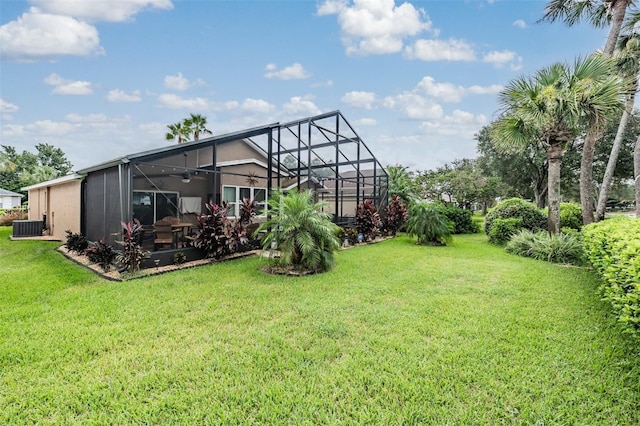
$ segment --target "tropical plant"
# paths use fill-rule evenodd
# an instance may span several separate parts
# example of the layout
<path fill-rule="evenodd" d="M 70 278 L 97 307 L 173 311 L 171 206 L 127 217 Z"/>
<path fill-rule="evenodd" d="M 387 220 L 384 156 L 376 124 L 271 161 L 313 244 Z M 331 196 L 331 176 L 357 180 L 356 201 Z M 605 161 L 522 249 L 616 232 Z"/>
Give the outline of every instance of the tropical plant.
<path fill-rule="evenodd" d="M 176 140 L 178 144 L 189 141 L 190 131 L 190 127 L 186 125 L 185 121 L 167 125 L 168 131 L 165 136 L 166 140 L 171 141 Z"/>
<path fill-rule="evenodd" d="M 372 199 L 366 199 L 358 205 L 356 209 L 355 225 L 358 233 L 362 235 L 364 241 L 370 241 L 375 239 L 382 226 L 382 222 L 379 214 Z"/>
<path fill-rule="evenodd" d="M 582 220 L 582 216 L 581 205 L 576 203 L 560 203 L 560 219 L 561 227 L 563 231 L 567 228 L 573 229 L 579 231 L 583 225 Z"/>
<path fill-rule="evenodd" d="M 322 272 L 331 268 L 334 263 L 334 254 L 341 246 L 336 236 L 338 227 L 330 220 L 330 214 L 322 211 L 323 202 L 314 203 L 313 193 L 309 190 L 301 192 L 294 190 L 285 195 L 281 190 L 276 190 L 268 201 L 270 208 L 270 215 L 266 221 L 259 226 L 258 231 L 265 231 L 266 235 L 262 239 L 263 248 L 272 252 L 270 258 L 273 266 L 287 270 L 294 270 L 306 272 Z M 273 252 L 277 250 L 278 256 Z"/>
<path fill-rule="evenodd" d="M 17 209 L 12 209 L 4 211 L 0 216 L 0 226 L 11 226 L 15 220 L 28 220 L 28 212 L 22 209 L 16 208 Z"/>
<path fill-rule="evenodd" d="M 517 255 L 555 263 L 570 264 L 581 266 L 585 263 L 585 258 L 582 238 L 579 233 L 573 234 L 550 234 L 545 231 L 532 232 L 527 230 L 521 230 L 520 232 L 512 236 L 505 247 L 506 251 Z"/>
<path fill-rule="evenodd" d="M 88 247 L 89 243 L 85 236 L 80 233 L 74 233 L 70 230 L 65 230 L 66 237 L 66 241 L 65 245 L 68 250 L 74 252 L 78 254 L 83 254 Z"/>
<path fill-rule="evenodd" d="M 555 234 L 560 232 L 559 210 L 560 170 L 563 151 L 568 143 L 573 141 L 584 125 L 591 123 L 621 107 L 620 98 L 621 80 L 612 73 L 613 67 L 611 61 L 601 55 L 593 54 L 584 59 L 577 59 L 572 68 L 565 64 L 557 63 L 540 70 L 532 77 L 512 80 L 500 94 L 500 101 L 504 108 L 504 115 L 496 124 L 497 146 L 507 151 L 515 147 L 523 149 L 532 144 L 541 144 L 546 151 L 548 164 L 548 204 L 549 208 L 548 231 Z"/>
<path fill-rule="evenodd" d="M 136 272 L 140 267 L 146 253 L 138 243 L 140 234 L 142 231 L 142 225 L 132 222 L 120 222 L 123 229 L 122 233 L 123 241 L 116 241 L 123 246 L 122 251 L 118 253 L 115 259 L 122 266 L 130 273 Z"/>
<path fill-rule="evenodd" d="M 185 263 L 186 261 L 186 256 L 184 252 L 180 251 L 174 254 L 173 259 L 174 264 L 179 265 L 181 265 Z"/>
<path fill-rule="evenodd" d="M 555 21 L 562 20 L 569 25 L 575 25 L 586 19 L 595 27 L 603 27 L 610 24 L 610 29 L 602 54 L 610 58 L 614 53 L 628 8 L 635 3 L 635 0 L 585 0 L 581 1 L 569 0 L 552 0 L 546 6 L 543 20 Z M 607 110 L 584 105 L 587 129 L 583 144 L 580 178 L 580 195 L 583 214 L 583 222 L 587 224 L 594 221 L 593 204 L 592 169 L 596 143 L 602 136 L 608 119 Z M 624 133 L 624 124 L 620 121 L 621 133 Z"/>
<path fill-rule="evenodd" d="M 189 118 L 184 120 L 184 126 L 188 129 L 188 133 L 193 133 L 193 140 L 198 141 L 201 134 L 213 134 L 210 130 L 206 128 L 207 122 L 207 118 L 199 114 L 195 114 L 191 113 Z"/>
<path fill-rule="evenodd" d="M 401 200 L 399 195 L 393 195 L 390 203 L 388 203 L 385 209 L 385 228 L 388 234 L 395 236 L 399 230 L 403 228 L 408 218 L 408 212 L 405 203 Z"/>
<path fill-rule="evenodd" d="M 346 243 L 352 246 L 358 244 L 358 233 L 356 229 L 351 227 L 340 227 L 337 233 L 338 239 L 342 242 L 346 241 Z"/>
<path fill-rule="evenodd" d="M 248 243 L 248 239 L 246 233 L 246 227 L 242 225 L 235 226 L 233 222 L 228 218 L 228 205 L 225 201 L 221 205 L 206 202 L 205 206 L 209 214 L 203 214 L 198 216 L 198 228 L 194 236 L 193 242 L 193 246 L 205 252 L 206 256 L 211 257 L 218 258 L 235 253 L 242 245 Z"/>
<path fill-rule="evenodd" d="M 454 224 L 447 217 L 439 204 L 420 201 L 415 203 L 410 207 L 409 216 L 406 227 L 407 233 L 412 237 L 417 237 L 417 244 L 434 245 L 445 245 L 452 241 L 452 234 L 454 230 Z"/>
<path fill-rule="evenodd" d="M 397 195 L 405 204 L 409 204 L 418 197 L 418 188 L 414 179 L 414 173 L 408 170 L 407 166 L 396 165 L 394 166 L 388 166 L 386 169 L 388 176 L 388 193 L 390 196 Z"/>
<path fill-rule="evenodd" d="M 104 238 L 96 242 L 90 242 L 88 247 L 85 251 L 85 253 L 89 259 L 91 261 L 99 265 L 105 272 L 109 271 L 116 258 L 117 253 L 114 251 L 113 247 L 104 242 Z"/>

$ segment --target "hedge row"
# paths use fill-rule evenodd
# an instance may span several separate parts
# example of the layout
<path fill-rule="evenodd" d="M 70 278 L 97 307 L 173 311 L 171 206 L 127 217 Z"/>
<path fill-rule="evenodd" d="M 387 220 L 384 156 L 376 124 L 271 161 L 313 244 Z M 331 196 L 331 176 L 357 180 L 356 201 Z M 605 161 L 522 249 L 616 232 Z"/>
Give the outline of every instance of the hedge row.
<path fill-rule="evenodd" d="M 627 217 L 618 217 L 592 224 L 583 228 L 584 240 L 584 250 L 590 262 L 603 280 L 601 288 L 605 299 L 611 303 L 618 318 L 635 337 L 640 338 L 640 220 Z"/>

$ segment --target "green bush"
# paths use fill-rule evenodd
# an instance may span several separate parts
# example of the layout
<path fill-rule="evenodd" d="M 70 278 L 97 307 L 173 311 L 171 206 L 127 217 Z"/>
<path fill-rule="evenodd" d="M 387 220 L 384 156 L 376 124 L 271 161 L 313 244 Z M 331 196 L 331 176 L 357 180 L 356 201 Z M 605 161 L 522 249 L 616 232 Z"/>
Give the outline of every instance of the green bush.
<path fill-rule="evenodd" d="M 604 298 L 610 302 L 614 309 L 619 321 L 625 325 L 627 331 L 633 334 L 636 338 L 640 339 L 640 219 L 634 219 L 626 217 L 617 217 L 589 225 L 583 228 L 584 240 L 584 249 L 588 260 L 603 280 L 601 288 Z"/>
<path fill-rule="evenodd" d="M 451 241 L 451 235 L 454 229 L 454 224 L 448 219 L 443 210 L 443 206 L 433 203 L 422 201 L 413 204 L 410 209 L 409 216 L 406 227 L 407 233 L 411 236 L 417 236 L 418 244 L 437 245 L 445 245 Z"/>
<path fill-rule="evenodd" d="M 493 223 L 488 235 L 490 242 L 495 244 L 502 245 L 506 244 L 510 240 L 512 236 L 518 233 L 522 228 L 522 218 L 496 218 Z"/>
<path fill-rule="evenodd" d="M 560 203 L 560 222 L 561 228 L 567 228 L 574 229 L 579 231 L 582 229 L 583 223 L 581 205 L 576 203 Z"/>
<path fill-rule="evenodd" d="M 472 211 L 451 206 L 449 207 L 444 207 L 443 212 L 448 219 L 454 223 L 454 234 L 469 234 L 476 233 L 480 231 L 478 224 L 472 220 L 473 215 Z"/>
<path fill-rule="evenodd" d="M 514 233 L 508 236 L 515 234 L 519 230 L 524 229 L 535 232 L 547 229 L 547 215 L 533 204 L 519 198 L 512 198 L 503 201 L 494 208 L 489 211 L 485 218 L 485 232 L 491 242 L 499 244 L 504 244 L 509 239 L 503 240 L 506 236 L 504 231 L 508 231 L 513 223 L 504 223 L 500 226 L 506 227 L 504 230 L 491 232 L 496 220 L 501 219 L 520 219 L 520 223 Z"/>
<path fill-rule="evenodd" d="M 511 237 L 506 246 L 506 251 L 517 255 L 555 263 L 582 265 L 585 263 L 585 257 L 583 249 L 583 243 L 581 235 L 577 233 L 573 234 L 550 235 L 547 231 L 532 232 L 526 230 L 522 230 Z"/>

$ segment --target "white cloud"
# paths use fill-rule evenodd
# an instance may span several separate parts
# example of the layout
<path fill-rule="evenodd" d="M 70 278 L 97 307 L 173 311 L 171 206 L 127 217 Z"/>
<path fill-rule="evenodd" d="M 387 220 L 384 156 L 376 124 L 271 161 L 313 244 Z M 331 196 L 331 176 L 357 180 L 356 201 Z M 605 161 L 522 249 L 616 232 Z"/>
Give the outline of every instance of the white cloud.
<path fill-rule="evenodd" d="M 276 107 L 268 102 L 261 99 L 257 99 L 247 98 L 240 104 L 237 105 L 241 110 L 248 113 L 259 114 L 265 114 L 270 112 L 276 109 Z"/>
<path fill-rule="evenodd" d="M 375 119 L 371 118 L 362 118 L 354 121 L 353 122 L 355 126 L 362 127 L 372 127 L 377 125 L 377 121 Z"/>
<path fill-rule="evenodd" d="M 119 22 L 131 20 L 136 14 L 146 9 L 156 9 L 169 10 L 173 8 L 172 0 L 110 0 L 92 1 L 84 0 L 80 1 L 60 0 L 30 0 L 30 2 L 43 10 L 52 14 L 73 17 L 86 21 L 101 22 Z"/>
<path fill-rule="evenodd" d="M 333 87 L 334 82 L 332 81 L 334 80 L 326 80 L 328 81 L 318 82 L 311 84 L 311 87 L 314 88 Z"/>
<path fill-rule="evenodd" d="M 502 89 L 503 91 L 504 86 L 500 85 L 481 86 L 477 85 L 474 85 L 467 88 L 466 91 L 469 93 L 479 95 L 494 94 L 498 94 Z"/>
<path fill-rule="evenodd" d="M 52 93 L 58 95 L 88 95 L 93 93 L 92 83 L 85 81 L 74 81 L 60 77 L 58 74 L 52 73 L 44 79 L 44 82 L 49 85 L 54 86 Z"/>
<path fill-rule="evenodd" d="M 313 103 L 310 96 L 303 97 L 297 96 L 295 97 L 291 97 L 289 101 L 283 105 L 283 111 L 291 115 L 295 115 L 296 117 L 300 117 L 311 116 L 321 114 L 322 111 Z"/>
<path fill-rule="evenodd" d="M 405 38 L 415 36 L 424 31 L 432 31 L 432 23 L 423 9 L 417 9 L 410 3 L 406 2 L 397 7 L 394 0 L 354 0 L 351 5 L 345 1 L 327 0 L 318 6 L 317 11 L 318 15 L 336 15 L 342 32 L 342 39 L 348 54 L 361 54 L 361 55 L 394 53 L 402 50 Z"/>
<path fill-rule="evenodd" d="M 97 29 L 86 23 L 67 16 L 53 15 L 40 12 L 37 8 L 32 8 L 19 18 L 0 27 L 0 56 L 13 60 L 22 60 L 26 61 L 51 58 L 63 55 L 82 56 L 87 56 L 103 54 L 105 50 L 101 47 Z"/>
<path fill-rule="evenodd" d="M 108 117 L 104 114 L 100 113 L 98 114 L 94 114 L 82 115 L 75 113 L 70 113 L 65 116 L 65 118 L 68 122 L 75 123 L 95 123 L 104 122 L 108 121 Z"/>
<path fill-rule="evenodd" d="M 73 131 L 76 125 L 66 122 L 57 122 L 50 120 L 40 120 L 31 124 L 24 126 L 24 130 L 28 132 L 43 136 L 63 136 L 68 134 Z"/>
<path fill-rule="evenodd" d="M 497 94 L 503 87 L 499 85 L 483 86 L 475 85 L 467 87 L 452 84 L 452 83 L 437 83 L 434 78 L 426 75 L 414 88 L 414 93 L 423 94 L 440 100 L 444 102 L 460 102 L 464 96 L 471 94 L 478 95 Z"/>
<path fill-rule="evenodd" d="M 374 92 L 358 91 L 352 91 L 345 94 L 341 99 L 342 102 L 353 107 L 368 109 L 369 110 L 373 108 L 373 104 L 376 100 L 376 96 Z"/>
<path fill-rule="evenodd" d="M 448 40 L 428 39 L 417 40 L 413 45 L 405 47 L 405 55 L 411 59 L 417 59 L 427 61 L 474 61 L 476 58 L 473 48 L 466 42 L 462 40 L 457 40 L 452 38 Z"/>
<path fill-rule="evenodd" d="M 140 102 L 142 99 L 140 95 L 140 91 L 138 90 L 133 91 L 131 94 L 128 94 L 122 90 L 118 89 L 113 89 L 108 92 L 106 99 L 110 102 L 119 103 L 123 103 Z"/>
<path fill-rule="evenodd" d="M 269 79 L 289 80 L 300 79 L 307 79 L 312 75 L 307 71 L 304 68 L 301 64 L 297 62 L 293 64 L 282 69 L 278 71 L 276 64 L 268 64 L 265 68 L 267 72 L 265 73 L 265 77 Z"/>
<path fill-rule="evenodd" d="M 521 29 L 525 29 L 528 27 L 525 21 L 521 19 L 519 19 L 513 22 L 513 26 L 514 26 Z"/>
<path fill-rule="evenodd" d="M 443 110 L 441 106 L 433 101 L 415 93 L 405 92 L 398 95 L 386 97 L 383 102 L 384 106 L 389 109 L 401 111 L 406 117 L 413 119 L 436 119 L 443 116 Z"/>
<path fill-rule="evenodd" d="M 0 112 L 3 113 L 14 113 L 18 111 L 19 107 L 1 98 L 0 99 Z"/>
<path fill-rule="evenodd" d="M 158 102 L 159 106 L 164 108 L 171 109 L 187 109 L 197 111 L 202 111 L 208 109 L 208 101 L 204 98 L 200 98 L 200 97 L 188 99 L 189 98 L 183 98 L 177 95 L 173 94 L 169 94 L 165 93 L 158 96 Z"/>
<path fill-rule="evenodd" d="M 421 131 L 432 134 L 444 136 L 456 136 L 462 138 L 472 138 L 475 133 L 483 126 L 487 123 L 487 117 L 482 114 L 475 115 L 469 112 L 456 109 L 450 115 L 442 117 L 436 121 L 431 120 L 423 122 L 419 127 Z"/>
<path fill-rule="evenodd" d="M 506 50 L 501 51 L 492 51 L 484 54 L 482 60 L 484 62 L 493 64 L 497 68 L 503 67 L 507 64 L 510 64 L 510 67 L 515 70 L 520 69 L 522 65 L 522 58 L 512 51 Z"/>
<path fill-rule="evenodd" d="M 177 75 L 171 75 L 165 76 L 164 81 L 164 86 L 170 90 L 183 91 L 195 86 L 201 86 L 205 84 L 202 79 L 198 79 L 191 81 L 185 77 L 183 75 L 180 71 Z"/>

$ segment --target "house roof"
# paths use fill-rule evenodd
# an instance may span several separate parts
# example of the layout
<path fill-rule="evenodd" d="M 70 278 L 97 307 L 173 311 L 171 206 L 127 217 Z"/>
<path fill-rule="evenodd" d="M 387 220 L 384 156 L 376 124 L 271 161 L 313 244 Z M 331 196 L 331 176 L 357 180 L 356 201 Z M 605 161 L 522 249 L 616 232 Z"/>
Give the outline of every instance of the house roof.
<path fill-rule="evenodd" d="M 131 162 L 149 161 L 161 157 L 165 157 L 169 154 L 174 155 L 200 148 L 243 140 L 257 150 L 261 152 L 264 151 L 260 147 L 250 142 L 246 139 L 259 135 L 267 133 L 279 125 L 276 123 L 267 125 L 221 135 L 184 143 L 131 154 L 121 157 L 80 170 L 76 173 L 84 174 Z"/>
<path fill-rule="evenodd" d="M 40 188 L 54 186 L 64 184 L 76 180 L 80 180 L 84 178 L 84 175 L 78 174 L 79 173 L 74 173 L 51 180 L 39 183 L 22 188 L 22 190 L 27 191 Z"/>
<path fill-rule="evenodd" d="M 18 197 L 22 198 L 24 196 L 21 194 L 17 193 L 4 189 L 0 188 L 0 196 L 5 196 Z"/>

